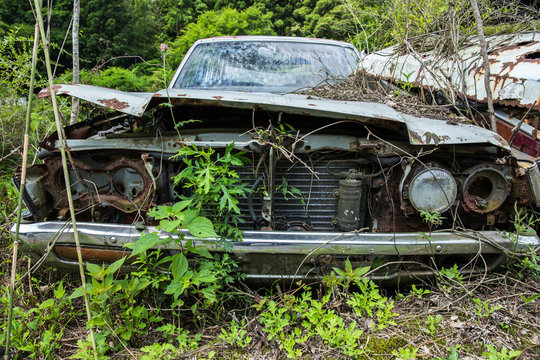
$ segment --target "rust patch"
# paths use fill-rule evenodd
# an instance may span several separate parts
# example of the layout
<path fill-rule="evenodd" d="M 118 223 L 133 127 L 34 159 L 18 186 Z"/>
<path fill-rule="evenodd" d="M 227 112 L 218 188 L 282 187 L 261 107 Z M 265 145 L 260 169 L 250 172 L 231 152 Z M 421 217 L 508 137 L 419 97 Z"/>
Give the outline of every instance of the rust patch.
<path fill-rule="evenodd" d="M 38 93 L 38 98 L 42 98 L 51 96 L 51 94 L 50 87 L 47 87 L 43 89 Z M 57 93 L 62 87 L 62 85 L 54 85 L 53 88 L 54 92 Z M 69 95 L 69 92 L 64 93 Z"/>
<path fill-rule="evenodd" d="M 499 55 L 504 52 L 509 51 L 516 50 L 521 48 L 532 47 L 533 47 L 540 43 L 537 41 L 525 41 L 509 46 L 507 46 L 497 49 L 491 53 L 494 55 Z"/>
<path fill-rule="evenodd" d="M 504 71 L 508 69 L 509 70 L 508 72 L 512 71 L 514 68 L 518 63 L 519 62 L 508 61 L 510 62 L 505 62 L 500 65 L 502 65 L 501 70 L 499 73 L 500 74 L 504 72 Z"/>
<path fill-rule="evenodd" d="M 111 99 L 98 99 L 97 102 L 98 102 L 109 108 L 117 110 L 122 110 L 128 107 L 130 105 L 126 102 L 122 102 L 115 98 Z"/>
<path fill-rule="evenodd" d="M 497 140 L 501 145 L 506 147 L 507 145 L 508 147 L 508 144 L 506 140 L 501 136 L 499 134 L 495 134 L 494 136 L 495 140 Z"/>
<path fill-rule="evenodd" d="M 474 71 L 475 73 L 478 66 L 475 62 L 469 69 L 468 72 L 468 76 L 472 76 L 471 75 Z"/>
<path fill-rule="evenodd" d="M 411 139 L 412 137 L 414 141 L 418 143 L 423 143 L 422 137 L 417 133 L 416 132 L 411 130 L 409 133 L 410 133 Z"/>
<path fill-rule="evenodd" d="M 109 162 L 98 168 L 94 165 L 78 159 L 73 159 L 73 166 L 81 170 L 92 172 L 92 174 L 87 180 L 91 181 L 94 176 L 100 173 L 107 176 L 109 184 L 113 182 L 111 173 L 121 168 L 126 167 L 131 168 L 136 171 L 141 178 L 143 183 L 140 193 L 135 195 L 132 199 L 128 199 L 125 195 L 116 191 L 110 192 L 106 189 L 97 191 L 93 188 L 88 190 L 77 192 L 78 198 L 74 203 L 76 210 L 80 210 L 88 207 L 91 203 L 91 198 L 99 199 L 99 202 L 107 204 L 125 213 L 135 213 L 140 210 L 145 210 L 149 207 L 153 194 L 152 180 L 148 174 L 145 165 L 144 160 L 134 158 L 120 157 Z M 62 166 L 60 158 L 49 158 L 45 160 L 50 172 L 45 182 L 45 186 L 53 198 L 54 206 L 56 209 L 67 208 L 68 206 L 65 194 L 65 186 L 62 185 L 61 178 Z"/>
<path fill-rule="evenodd" d="M 310 103 L 307 105 L 312 106 L 318 106 L 315 104 Z"/>
<path fill-rule="evenodd" d="M 524 54 L 520 57 L 520 61 L 523 61 L 536 63 L 540 63 L 540 50 L 535 50 Z"/>
<path fill-rule="evenodd" d="M 118 260 L 131 254 L 131 251 L 123 250 L 100 249 L 96 248 L 92 248 L 82 247 L 81 250 L 83 260 L 87 261 L 96 262 L 102 262 L 111 263 Z M 64 246 L 58 245 L 53 248 L 59 257 L 70 260 L 77 260 L 77 255 L 76 248 L 72 246 Z M 127 264 L 134 260 L 127 259 Z"/>
<path fill-rule="evenodd" d="M 185 94 L 177 94 L 178 97 L 186 97 L 189 95 Z"/>
<path fill-rule="evenodd" d="M 215 96 L 211 97 L 217 100 L 221 100 L 224 98 L 221 96 Z"/>

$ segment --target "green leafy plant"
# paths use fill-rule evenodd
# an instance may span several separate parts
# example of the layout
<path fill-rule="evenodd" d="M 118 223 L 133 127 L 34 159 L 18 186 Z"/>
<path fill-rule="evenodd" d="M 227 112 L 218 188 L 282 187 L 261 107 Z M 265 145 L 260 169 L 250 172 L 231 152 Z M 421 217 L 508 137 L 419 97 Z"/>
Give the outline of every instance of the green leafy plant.
<path fill-rule="evenodd" d="M 192 196 L 183 196 L 183 201 L 190 201 L 185 205 L 192 211 L 196 211 L 211 220 L 218 234 L 228 238 L 241 239 L 241 233 L 238 229 L 238 225 L 244 222 L 238 204 L 238 197 L 246 197 L 251 190 L 248 185 L 240 179 L 234 167 L 242 167 L 250 161 L 244 156 L 245 152 L 234 152 L 234 144 L 228 144 L 223 153 L 217 152 L 211 148 L 199 148 L 194 145 L 182 147 L 175 156 L 183 161 L 185 165 L 184 169 L 174 177 L 174 183 L 192 191 Z"/>
<path fill-rule="evenodd" d="M 147 288 L 153 281 L 149 275 L 134 274 L 124 279 L 117 279 L 117 272 L 124 263 L 126 258 L 121 258 L 108 266 L 86 263 L 87 272 L 91 279 L 86 290 L 89 296 L 92 319 L 86 325 L 100 329 L 101 334 L 125 341 L 131 340 L 134 335 L 147 334 L 151 323 L 161 321 L 156 311 L 148 311 L 144 305 L 138 303 L 137 296 Z M 71 294 L 70 298 L 76 298 L 83 295 L 84 288 L 79 287 Z"/>
<path fill-rule="evenodd" d="M 502 348 L 499 352 L 493 345 L 487 344 L 486 346 L 486 350 L 481 354 L 488 360 L 510 360 L 514 358 L 517 358 L 521 353 L 521 351 L 513 350 L 509 350 L 505 348 Z"/>
<path fill-rule="evenodd" d="M 355 282 L 360 291 L 351 293 L 349 298 L 346 303 L 351 306 L 357 316 L 362 317 L 366 315 L 370 317 L 376 316 L 376 323 L 372 324 L 380 330 L 392 325 L 396 325 L 396 323 L 391 319 L 399 314 L 390 311 L 394 308 L 394 302 L 389 300 L 380 294 L 378 286 L 372 281 L 366 278 L 362 278 L 361 280 Z"/>
<path fill-rule="evenodd" d="M 35 304 L 35 306 L 28 309 L 18 307 L 14 307 L 13 312 L 14 320 L 12 324 L 11 335 L 11 346 L 26 358 L 39 358 L 50 359 L 54 358 L 54 354 L 62 347 L 60 340 L 64 334 L 65 327 L 68 322 L 79 313 L 73 307 L 70 299 L 65 295 L 64 282 L 60 280 L 53 289 L 53 296 Z M 0 322 L 0 341 L 5 342 L 5 330 L 6 322 Z M 7 301 L 7 296 L 1 296 L 0 301 L 3 309 L 6 309 Z M 3 285 L 2 292 L 7 292 L 7 287 Z M 24 297 L 24 293 L 20 293 L 15 296 Z"/>
<path fill-rule="evenodd" d="M 449 348 L 450 354 L 446 358 L 440 357 L 436 358 L 436 360 L 461 360 L 459 356 L 458 349 L 461 347 L 458 345 L 455 347 Z"/>
<path fill-rule="evenodd" d="M 408 73 L 401 72 L 401 75 L 406 78 L 404 79 L 406 80 L 398 81 L 398 85 L 399 85 L 401 89 L 408 93 L 414 86 L 414 82 L 413 84 L 410 80 L 411 76 L 415 73 L 414 72 L 413 70 L 412 72 Z"/>
<path fill-rule="evenodd" d="M 302 205 L 305 209 L 305 202 L 301 191 L 297 188 L 293 186 L 290 186 L 286 178 L 284 177 L 283 176 L 281 184 L 279 184 L 276 188 L 276 192 L 281 192 L 285 200 L 289 200 L 288 197 L 299 199 L 302 204 Z"/>
<path fill-rule="evenodd" d="M 163 336 L 171 342 L 176 341 L 178 350 L 193 350 L 199 348 L 199 342 L 203 336 L 200 334 L 195 334 L 191 337 L 189 331 L 181 328 L 173 324 L 169 323 L 157 328 L 158 331 L 162 332 Z"/>
<path fill-rule="evenodd" d="M 401 360 L 413 360 L 417 358 L 417 356 L 418 348 L 407 346 L 409 347 L 401 348 L 398 350 L 394 350 L 393 349 L 392 354 L 397 357 Z"/>
<path fill-rule="evenodd" d="M 87 292 L 89 296 L 92 319 L 86 324 L 99 330 L 96 334 L 96 340 L 98 344 L 98 353 L 103 356 L 109 349 L 110 339 L 114 339 L 116 350 L 130 342 L 134 336 L 141 336 L 148 333 L 151 323 L 163 320 L 158 315 L 158 310 L 149 311 L 145 305 L 139 302 L 140 295 L 157 280 L 145 273 L 133 273 L 126 277 L 119 279 L 117 273 L 126 258 L 122 258 L 108 266 L 87 263 L 87 271 L 92 281 L 87 284 Z M 79 358 L 86 358 L 85 344 L 81 342 L 78 354 Z M 76 298 L 82 295 L 84 290 L 79 286 L 69 298 Z"/>
<path fill-rule="evenodd" d="M 91 341 L 88 336 L 85 340 L 78 340 L 77 343 L 78 348 L 74 354 L 69 358 L 73 359 L 90 360 L 95 360 L 95 356 Z M 107 360 L 110 358 L 105 355 L 106 351 L 110 349 L 109 344 L 107 344 L 107 336 L 106 336 L 98 332 L 94 334 L 96 348 L 98 355 L 98 360 Z"/>
<path fill-rule="evenodd" d="M 145 255 L 148 250 L 155 247 L 171 243 L 178 244 L 183 251 L 173 255 L 164 257 L 158 260 L 156 264 L 164 266 L 167 264 L 172 277 L 166 289 L 165 294 L 173 295 L 175 300 L 173 306 L 182 306 L 184 301 L 179 298 L 189 286 L 197 286 L 201 293 L 211 296 L 211 290 L 216 279 L 215 275 L 208 269 L 208 263 L 203 261 L 199 272 L 189 268 L 188 261 L 186 255 L 192 253 L 210 261 L 214 259 L 207 249 L 194 246 L 191 239 L 184 242 L 185 234 L 181 229 L 186 229 L 193 235 L 200 238 L 216 236 L 212 222 L 208 219 L 199 215 L 199 209 L 186 209 L 192 202 L 192 198 L 177 203 L 172 206 L 161 206 L 151 209 L 149 215 L 160 221 L 158 228 L 172 234 L 176 235 L 174 238 L 170 235 L 162 239 L 157 233 L 147 233 L 142 235 L 137 242 L 125 245 L 132 249 L 132 256 Z M 200 289 L 203 284 L 208 284 L 208 290 Z"/>
<path fill-rule="evenodd" d="M 441 215 L 441 213 L 436 211 L 432 211 L 420 210 L 419 212 L 420 216 L 424 222 L 428 224 L 430 228 L 431 231 L 432 227 L 436 227 L 442 225 L 443 221 L 446 218 Z"/>
<path fill-rule="evenodd" d="M 331 280 L 332 275 L 324 279 L 327 284 L 334 283 L 343 286 L 344 290 L 348 290 L 351 283 L 355 283 L 362 282 L 364 278 L 363 276 L 370 270 L 369 266 L 353 269 L 349 258 L 347 258 L 344 265 L 344 270 L 336 267 L 333 268 L 334 272 L 334 278 L 336 274 L 340 279 L 336 281 Z"/>
<path fill-rule="evenodd" d="M 449 289 L 447 285 L 449 283 L 453 285 L 463 285 L 464 278 L 462 273 L 459 270 L 457 264 L 455 264 L 449 268 L 442 267 L 436 275 L 443 284 L 443 290 L 446 291 Z"/>
<path fill-rule="evenodd" d="M 476 315 L 480 318 L 487 317 L 491 317 L 496 311 L 501 309 L 501 306 L 497 305 L 491 306 L 488 301 L 485 301 L 478 298 L 474 298 L 473 300 L 476 304 L 474 310 Z"/>
<path fill-rule="evenodd" d="M 426 332 L 430 334 L 435 334 L 436 330 L 443 327 L 441 323 L 442 319 L 441 315 L 437 315 L 435 316 L 429 315 L 427 318 L 427 325 Z"/>
<path fill-rule="evenodd" d="M 534 229 L 537 225 L 540 220 L 540 217 L 538 213 L 532 210 L 529 210 L 518 206 L 517 202 L 514 203 L 514 219 L 511 221 L 514 226 L 517 237 L 519 234 L 527 232 L 528 229 Z"/>
<path fill-rule="evenodd" d="M 141 348 L 141 351 L 145 354 L 140 357 L 140 360 L 172 360 L 177 358 L 178 349 L 170 343 L 155 343 Z"/>
<path fill-rule="evenodd" d="M 245 324 L 245 320 L 239 325 L 233 320 L 227 331 L 222 328 L 221 331 L 222 333 L 217 337 L 221 340 L 227 343 L 232 346 L 237 346 L 242 349 L 243 349 L 252 342 L 252 336 L 246 336 L 247 332 L 244 328 Z"/>
<path fill-rule="evenodd" d="M 416 298 L 421 299 L 423 296 L 428 294 L 432 292 L 431 291 L 427 289 L 419 288 L 418 289 L 414 283 L 411 287 L 409 295 Z"/>
<path fill-rule="evenodd" d="M 358 341 L 363 333 L 354 321 L 348 323 L 332 309 L 328 308 L 331 295 L 327 294 L 319 300 L 313 298 L 309 287 L 305 287 L 301 297 L 285 296 L 282 306 L 274 301 L 262 300 L 258 307 L 262 312 L 259 320 L 268 336 L 269 340 L 276 341 L 281 349 L 285 350 L 288 358 L 297 358 L 303 355 L 302 346 L 306 340 L 312 337 L 318 337 L 326 344 L 332 348 L 338 349 L 348 356 L 357 357 L 363 353 L 363 349 L 358 346 Z"/>

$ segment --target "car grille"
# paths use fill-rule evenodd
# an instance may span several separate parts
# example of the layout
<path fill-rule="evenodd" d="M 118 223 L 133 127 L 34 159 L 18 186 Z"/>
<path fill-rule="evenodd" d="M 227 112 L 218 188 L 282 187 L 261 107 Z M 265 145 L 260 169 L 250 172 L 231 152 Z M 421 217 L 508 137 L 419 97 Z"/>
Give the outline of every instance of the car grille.
<path fill-rule="evenodd" d="M 276 225 L 276 230 L 288 230 L 287 223 L 296 222 L 307 222 L 314 231 L 335 231 L 335 226 L 331 223 L 336 215 L 338 199 L 333 193 L 338 188 L 340 178 L 327 172 L 328 161 L 339 160 L 339 162 L 334 162 L 331 167 L 333 172 L 345 172 L 352 168 L 359 167 L 352 157 L 350 162 L 343 161 L 344 157 L 325 157 L 317 158 L 304 155 L 299 158 L 312 169 L 311 170 L 298 161 L 292 163 L 286 159 L 279 160 L 276 166 L 275 178 L 274 218 Z M 241 229 L 252 229 L 257 228 L 249 214 L 248 199 L 244 198 L 240 200 L 239 205 L 246 223 L 242 224 Z M 254 184 L 253 165 L 242 168 L 235 168 L 240 177 L 250 184 Z M 258 219 L 262 219 L 261 211 L 262 207 L 262 189 L 253 195 L 253 208 Z M 284 196 L 280 186 L 284 177 L 288 184 L 288 189 L 297 188 L 303 194 L 303 199 L 289 195 Z M 257 186 L 261 189 L 265 186 L 261 183 Z M 258 159 L 254 159 L 253 164 L 257 164 Z M 262 173 L 262 168 L 258 173 Z"/>

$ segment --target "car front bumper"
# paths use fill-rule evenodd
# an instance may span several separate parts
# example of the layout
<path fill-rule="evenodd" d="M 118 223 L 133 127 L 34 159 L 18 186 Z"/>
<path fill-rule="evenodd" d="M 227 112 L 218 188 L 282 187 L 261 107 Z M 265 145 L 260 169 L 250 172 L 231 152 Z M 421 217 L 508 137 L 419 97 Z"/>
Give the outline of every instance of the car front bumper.
<path fill-rule="evenodd" d="M 418 233 L 362 233 L 243 231 L 243 241 L 230 243 L 230 256 L 240 263 L 239 271 L 244 272 L 248 280 L 263 282 L 279 280 L 316 279 L 327 273 L 334 267 L 340 267 L 347 258 L 356 266 L 386 263 L 380 269 L 371 273 L 372 278 L 380 280 L 402 279 L 428 276 L 434 273 L 430 266 L 454 261 L 471 264 L 471 260 L 480 255 L 483 261 L 475 261 L 467 272 L 478 272 L 492 269 L 505 260 L 507 254 L 535 249 L 540 246 L 540 239 L 533 230 L 519 235 L 497 231 L 434 232 L 429 235 Z M 43 263 L 67 271 L 77 269 L 72 225 L 60 222 L 21 223 L 19 231 L 21 250 L 34 259 L 41 259 Z M 89 223 L 83 222 L 77 224 L 84 261 L 111 262 L 122 256 L 129 255 L 130 251 L 123 245 L 135 242 L 143 232 L 158 231 L 153 227 L 147 227 L 142 230 L 130 225 Z M 192 238 L 187 231 L 184 241 L 192 239 L 197 247 L 206 249 L 212 253 L 225 253 L 221 242 L 216 239 L 206 239 Z M 180 250 L 180 244 L 163 246 L 163 251 L 173 253 Z M 172 234 L 160 232 L 160 236 L 164 238 Z"/>

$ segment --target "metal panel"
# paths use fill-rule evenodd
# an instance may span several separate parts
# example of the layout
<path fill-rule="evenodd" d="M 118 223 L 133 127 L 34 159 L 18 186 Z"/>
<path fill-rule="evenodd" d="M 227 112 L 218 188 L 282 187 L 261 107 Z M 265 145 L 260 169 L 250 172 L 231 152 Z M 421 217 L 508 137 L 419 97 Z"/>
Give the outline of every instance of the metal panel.
<path fill-rule="evenodd" d="M 128 114 L 136 116 L 142 116 L 150 100 L 154 94 L 150 93 L 144 93 L 126 92 L 118 90 L 88 85 L 76 85 L 63 84 L 54 86 L 54 90 L 57 95 L 65 95 L 74 97 L 99 105 L 103 106 Z M 51 95 L 50 88 L 48 87 L 39 92 L 38 97 L 43 98 Z"/>
<path fill-rule="evenodd" d="M 396 47 L 387 48 L 368 55 L 360 60 L 359 68 L 370 75 L 395 82 L 404 82 L 437 90 L 455 89 L 480 102 L 487 102 L 484 84 L 484 71 L 480 48 L 476 39 L 472 39 L 472 45 L 458 52 L 456 57 L 445 58 L 433 53 L 413 54 L 399 54 Z M 490 82 L 494 102 L 504 105 L 519 106 L 528 108 L 536 104 L 534 108 L 540 111 L 540 33 L 530 33 L 515 35 L 500 35 L 487 38 L 491 77 Z"/>
<path fill-rule="evenodd" d="M 314 99 L 306 95 L 288 94 L 284 95 L 265 93 L 247 93 L 227 91 L 197 90 L 162 90 L 154 94 L 144 93 L 131 93 L 85 85 L 57 85 L 57 90 L 59 94 L 69 95 L 133 115 L 140 116 L 144 113 L 145 109 L 153 107 L 170 99 L 173 104 L 179 106 L 186 105 L 219 106 L 246 109 L 255 109 L 328 118 L 332 119 L 357 121 L 382 127 L 389 122 L 405 123 L 409 131 L 409 140 L 412 145 L 435 145 L 473 143 L 488 143 L 508 149 L 507 143 L 497 134 L 485 129 L 465 124 L 448 124 L 444 121 L 425 118 L 421 118 L 399 113 L 395 110 L 385 105 L 377 103 L 338 101 L 322 99 Z M 428 128 L 430 134 L 435 134 L 437 140 L 433 141 L 434 137 L 425 138 Z M 43 89 L 40 96 L 46 96 Z"/>

